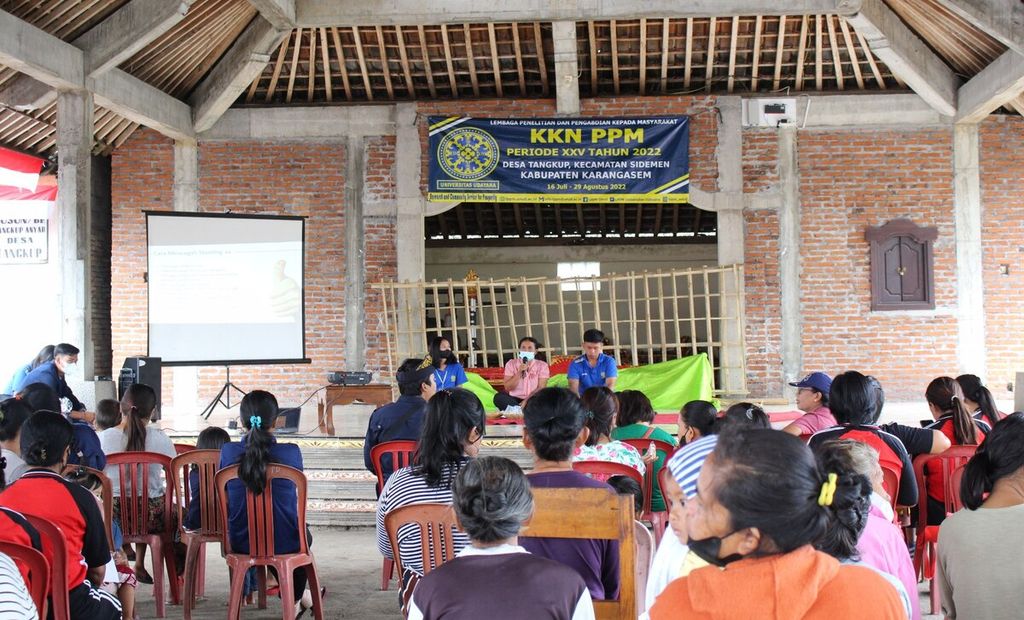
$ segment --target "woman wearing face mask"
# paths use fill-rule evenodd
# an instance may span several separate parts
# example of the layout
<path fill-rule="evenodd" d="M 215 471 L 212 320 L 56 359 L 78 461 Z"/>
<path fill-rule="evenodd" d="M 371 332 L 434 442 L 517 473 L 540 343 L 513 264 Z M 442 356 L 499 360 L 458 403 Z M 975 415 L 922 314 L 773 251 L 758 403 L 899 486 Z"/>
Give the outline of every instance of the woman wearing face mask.
<path fill-rule="evenodd" d="M 544 361 L 536 357 L 540 344 L 536 339 L 526 336 L 519 341 L 519 353 L 507 362 L 504 369 L 504 385 L 505 391 L 496 393 L 493 399 L 494 404 L 499 411 L 504 411 L 511 407 L 522 407 L 532 394 L 538 390 L 546 387 L 550 374 L 549 365 Z"/>
<path fill-rule="evenodd" d="M 437 336 L 431 340 L 428 351 L 435 369 L 434 374 L 436 388 L 438 391 L 459 387 L 468 381 L 465 370 L 452 350 L 451 342 L 445 337 Z"/>
<path fill-rule="evenodd" d="M 698 568 L 670 584 L 658 598 L 649 615 L 654 620 L 684 618 L 773 618 L 778 620 L 851 618 L 898 619 L 906 617 L 897 593 L 881 576 L 866 567 L 842 565 L 835 559 L 811 546 L 823 537 L 835 515 L 831 507 L 837 493 L 836 474 L 820 469 L 811 451 L 797 437 L 775 430 L 740 428 L 722 433 L 714 450 L 700 469 L 695 497 L 687 503 L 686 522 L 690 550 L 713 566 Z"/>

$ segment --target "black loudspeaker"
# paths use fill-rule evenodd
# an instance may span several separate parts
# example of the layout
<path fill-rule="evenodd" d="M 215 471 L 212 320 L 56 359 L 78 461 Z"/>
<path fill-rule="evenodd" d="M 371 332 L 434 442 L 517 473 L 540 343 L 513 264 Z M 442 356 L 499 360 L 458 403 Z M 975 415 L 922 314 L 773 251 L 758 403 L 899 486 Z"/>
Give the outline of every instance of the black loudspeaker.
<path fill-rule="evenodd" d="M 157 407 L 151 420 L 157 420 L 161 418 L 162 399 L 161 380 L 161 357 L 145 357 L 137 356 L 126 358 L 120 372 L 118 387 L 118 398 L 122 398 L 129 386 L 134 383 L 141 383 L 149 386 L 155 390 Z"/>
<path fill-rule="evenodd" d="M 277 427 L 276 432 L 281 434 L 292 433 L 296 433 L 299 428 L 301 408 L 296 407 L 290 408 L 279 408 Z"/>

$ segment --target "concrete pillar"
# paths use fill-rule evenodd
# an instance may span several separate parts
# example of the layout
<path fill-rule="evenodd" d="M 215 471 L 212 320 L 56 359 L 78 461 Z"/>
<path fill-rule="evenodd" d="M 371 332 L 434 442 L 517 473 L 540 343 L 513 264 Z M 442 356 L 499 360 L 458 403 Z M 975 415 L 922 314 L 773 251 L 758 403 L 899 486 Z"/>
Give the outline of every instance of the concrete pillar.
<path fill-rule="evenodd" d="M 58 295 L 61 312 L 61 325 L 56 340 L 73 344 L 82 350 L 78 371 L 66 378 L 73 384 L 92 379 L 94 374 L 92 331 L 87 323 L 90 316 L 87 270 L 91 263 L 89 248 L 91 207 L 91 154 L 93 142 L 93 115 L 94 105 L 92 95 L 85 92 L 61 92 L 57 100 L 58 195 L 57 206 L 60 247 L 59 253 L 61 289 Z"/>
<path fill-rule="evenodd" d="M 366 357 L 365 334 L 365 247 L 363 194 L 365 166 L 365 138 L 359 135 L 349 137 L 346 146 L 345 197 L 344 209 L 345 237 L 345 370 L 358 371 L 364 370 Z"/>
<path fill-rule="evenodd" d="M 557 21 L 552 23 L 552 31 L 554 50 L 556 100 L 557 111 L 558 115 L 575 116 L 580 114 L 580 98 L 578 78 L 578 53 L 575 21 Z"/>
<path fill-rule="evenodd" d="M 420 187 L 422 174 L 421 159 L 423 149 L 416 123 L 416 104 L 399 104 L 395 106 L 396 120 L 396 181 L 397 215 L 396 230 L 397 276 L 399 281 L 422 281 L 425 276 L 425 201 Z M 411 334 L 422 334 L 425 328 L 422 313 L 415 313 L 411 318 L 401 311 L 397 319 L 400 336 L 396 344 L 399 355 L 410 355 L 425 351 L 425 337 L 418 338 Z M 424 300 L 416 293 L 409 292 L 401 294 L 397 300 L 400 309 L 406 303 L 413 308 L 424 308 Z"/>
<path fill-rule="evenodd" d="M 717 233 L 718 266 L 744 263 L 744 224 L 742 194 L 743 179 L 742 168 L 742 128 L 741 103 L 739 97 L 723 97 L 718 100 L 720 118 L 717 153 L 719 196 L 723 197 L 717 215 Z M 719 351 L 721 359 L 717 360 L 721 368 L 719 389 L 728 394 L 739 394 L 743 392 L 744 381 L 745 353 L 743 349 L 743 335 L 741 330 L 744 288 L 742 280 L 736 280 L 731 273 L 722 275 L 719 279 L 719 289 L 722 294 L 720 310 L 723 320 L 720 337 L 722 345 Z"/>
<path fill-rule="evenodd" d="M 985 321 L 983 284 L 982 225 L 982 209 L 980 184 L 978 126 L 974 124 L 966 125 L 954 125 L 953 142 L 955 226 L 956 234 L 956 275 L 958 303 L 958 360 L 961 373 L 972 373 L 984 378 L 986 373 Z"/>
<path fill-rule="evenodd" d="M 173 198 L 173 211 L 199 212 L 199 152 L 197 143 L 176 141 L 174 147 Z M 172 370 L 173 382 L 173 392 L 169 404 L 164 396 L 162 406 L 172 405 L 178 411 L 199 411 L 201 406 L 199 397 L 199 367 L 174 366 Z M 178 418 L 183 420 L 188 418 Z"/>
<path fill-rule="evenodd" d="M 779 182 L 782 193 L 782 205 L 779 214 L 780 233 L 779 238 L 780 256 L 779 260 L 781 295 L 781 347 L 784 394 L 792 399 L 794 392 L 787 384 L 798 379 L 803 371 L 802 340 L 802 311 L 800 277 L 800 246 L 801 224 L 797 144 L 797 129 L 795 125 L 786 125 L 779 128 L 778 144 L 779 172 Z"/>

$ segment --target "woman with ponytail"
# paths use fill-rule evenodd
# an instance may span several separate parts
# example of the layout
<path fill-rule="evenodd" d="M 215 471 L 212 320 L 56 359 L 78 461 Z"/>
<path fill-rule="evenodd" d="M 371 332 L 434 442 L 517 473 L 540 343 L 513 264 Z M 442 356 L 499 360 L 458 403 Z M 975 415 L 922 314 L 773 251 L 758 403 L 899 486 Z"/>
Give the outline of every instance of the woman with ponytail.
<path fill-rule="evenodd" d="M 444 618 L 488 618 L 494 620 L 521 618 L 549 618 L 553 620 L 579 620 L 595 618 L 592 602 L 584 581 L 575 571 L 557 562 L 530 554 L 518 544 L 518 534 L 533 512 L 533 498 L 527 478 L 516 463 L 503 457 L 485 457 L 468 462 L 455 479 L 453 502 L 458 522 L 471 541 L 456 557 L 425 576 L 415 590 L 408 615 L 409 620 L 428 620 Z"/>
<path fill-rule="evenodd" d="M 935 422 L 926 428 L 941 432 L 949 439 L 952 445 L 977 445 L 983 441 L 986 433 L 990 431 L 990 425 L 974 419 L 965 404 L 964 395 L 958 382 L 950 377 L 938 377 L 928 385 L 925 394 L 928 405 Z M 935 458 L 926 467 L 926 484 L 928 507 L 928 525 L 940 525 L 946 516 L 945 501 L 945 489 L 942 477 L 942 463 Z"/>
<path fill-rule="evenodd" d="M 226 443 L 221 448 L 220 468 L 238 464 L 238 481 L 229 481 L 227 486 L 228 506 L 228 533 L 233 549 L 244 553 L 249 551 L 249 539 L 246 491 L 262 494 L 267 487 L 266 466 L 272 463 L 303 470 L 302 455 L 297 445 L 278 443 L 272 433 L 279 411 L 278 403 L 274 395 L 266 391 L 254 390 L 243 397 L 239 407 L 241 424 L 245 432 L 239 441 Z M 311 546 L 312 538 L 306 525 L 298 523 L 296 487 L 288 480 L 275 480 L 272 487 L 274 518 L 274 533 L 275 553 L 285 554 L 298 552 L 300 545 L 299 535 L 304 535 Z M 304 568 L 293 572 L 294 597 L 297 615 L 312 607 L 311 595 L 306 591 L 306 574 Z"/>
<path fill-rule="evenodd" d="M 842 564 L 837 559 L 814 548 L 832 530 L 837 511 L 847 511 L 854 495 L 861 494 L 871 486 L 856 476 L 843 481 L 841 474 L 820 468 L 809 448 L 796 436 L 768 429 L 738 428 L 725 431 L 701 467 L 695 497 L 686 503 L 686 525 L 690 550 L 711 565 L 698 568 L 671 583 L 657 599 L 649 614 L 652 620 L 684 618 L 760 618 L 776 620 L 858 618 L 893 620 L 907 617 L 897 592 L 885 579 L 869 568 Z M 838 552 L 851 553 L 849 531 L 837 533 L 830 542 Z"/>
<path fill-rule="evenodd" d="M 994 398 L 990 390 L 982 384 L 981 378 L 972 374 L 962 374 L 955 379 L 964 393 L 964 403 L 977 420 L 984 422 L 991 427 L 1005 416 L 997 409 Z"/>
<path fill-rule="evenodd" d="M 137 382 L 128 387 L 120 402 L 123 432 L 117 432 L 112 429 L 104 432 L 100 438 L 101 447 L 105 455 L 122 452 L 154 452 L 173 458 L 177 455 L 173 443 L 160 428 L 151 425 L 151 418 L 158 405 L 154 388 Z M 148 473 L 148 531 L 153 534 L 163 531 L 166 486 L 160 465 L 150 465 Z M 145 568 L 146 544 L 136 544 L 134 571 L 139 582 L 152 585 L 152 578 Z M 120 515 L 120 487 L 118 466 L 109 466 L 105 471 L 113 485 L 113 519 L 119 523 Z"/>
<path fill-rule="evenodd" d="M 938 579 L 945 618 L 983 618 L 994 620 L 1019 618 L 1024 604 L 1021 571 L 1021 559 L 1024 555 L 1024 530 L 1020 527 L 1024 520 L 1024 413 L 1015 412 L 996 424 L 965 468 L 961 484 L 961 495 L 965 508 L 949 516 L 941 526 L 938 542 Z"/>

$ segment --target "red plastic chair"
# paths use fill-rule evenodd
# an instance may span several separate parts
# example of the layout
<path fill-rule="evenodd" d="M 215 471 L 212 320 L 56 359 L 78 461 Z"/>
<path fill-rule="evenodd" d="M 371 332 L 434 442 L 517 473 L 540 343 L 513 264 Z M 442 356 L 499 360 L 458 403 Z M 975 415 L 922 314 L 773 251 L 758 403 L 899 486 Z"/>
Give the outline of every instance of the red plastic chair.
<path fill-rule="evenodd" d="M 65 538 L 61 528 L 47 519 L 26 513 L 24 515 L 30 524 L 34 526 L 39 533 L 43 546 L 43 553 L 50 565 L 49 580 L 50 605 L 54 620 L 70 620 L 69 593 L 66 561 L 67 557 Z"/>
<path fill-rule="evenodd" d="M 293 571 L 300 568 L 305 569 L 312 598 L 314 618 L 324 620 L 320 584 L 313 555 L 309 549 L 304 529 L 307 497 L 307 479 L 302 471 L 280 464 L 268 464 L 266 470 L 266 487 L 259 496 L 245 489 L 249 538 L 249 554 L 244 554 L 233 549 L 230 536 L 225 536 L 226 558 L 231 576 L 231 583 L 228 618 L 235 619 L 240 617 L 245 575 L 250 567 L 272 567 L 277 571 L 282 607 L 282 618 L 292 620 L 294 613 Z M 295 485 L 297 501 L 296 512 L 300 529 L 298 553 L 275 554 L 273 484 L 274 479 L 288 480 Z M 228 524 L 228 505 L 227 484 L 234 479 L 239 485 L 237 464 L 217 471 L 215 478 L 215 487 L 218 497 L 219 511 L 223 523 Z M 263 585 L 263 568 L 260 568 L 261 605 L 265 600 L 265 589 Z"/>
<path fill-rule="evenodd" d="M 592 477 L 600 476 L 604 481 L 613 476 L 625 476 L 630 478 L 637 482 L 643 490 L 644 484 L 644 478 L 637 470 L 630 466 L 615 462 L 605 461 L 579 461 L 572 464 L 574 470 Z M 645 501 L 649 502 L 649 498 L 645 495 Z"/>
<path fill-rule="evenodd" d="M 172 604 L 179 604 L 180 598 L 173 545 L 174 540 L 173 513 L 174 488 L 172 483 L 171 459 L 163 454 L 141 451 L 113 453 L 107 457 L 107 468 L 117 468 L 119 480 L 117 485 L 120 511 L 119 517 L 124 543 L 141 543 L 149 546 L 152 555 L 153 575 L 153 589 L 157 617 L 165 618 L 165 605 L 163 584 L 165 564 Z M 158 533 L 149 533 L 149 518 L 148 486 L 151 465 L 162 469 L 163 475 L 168 484 L 164 494 L 163 522 Z"/>
<path fill-rule="evenodd" d="M 652 507 L 652 502 L 654 486 L 657 483 L 659 492 L 661 492 L 660 482 L 654 472 L 654 463 L 647 465 L 644 477 L 643 489 L 644 493 L 644 502 L 642 514 L 639 516 L 639 520 L 645 520 L 650 522 L 654 531 L 655 543 L 659 544 L 668 522 L 668 511 L 653 512 Z M 647 438 L 649 439 L 624 439 L 619 441 L 632 446 L 643 456 L 648 449 L 653 442 L 656 452 L 664 454 L 662 471 L 668 460 L 677 448 L 671 444 L 665 441 Z"/>
<path fill-rule="evenodd" d="M 198 448 L 194 445 L 181 443 L 173 443 L 177 455 L 181 455 L 195 450 Z"/>
<path fill-rule="evenodd" d="M 46 595 L 50 582 L 50 573 L 49 564 L 44 555 L 35 549 L 21 544 L 5 542 L 0 542 L 0 553 L 6 554 L 19 564 L 19 568 L 24 567 L 28 569 L 29 575 L 26 585 L 39 613 L 40 620 L 44 620 L 47 616 Z"/>
<path fill-rule="evenodd" d="M 898 469 L 887 463 L 880 463 L 883 475 L 883 487 L 889 496 L 890 504 L 895 512 L 899 489 L 900 478 L 902 473 L 901 469 Z"/>
<path fill-rule="evenodd" d="M 195 606 L 196 598 L 204 593 L 205 570 L 205 543 L 220 543 L 222 548 L 226 531 L 221 516 L 216 492 L 215 477 L 220 461 L 220 450 L 192 450 L 178 454 L 171 462 L 171 472 L 174 489 L 177 495 L 178 521 L 181 540 L 187 547 L 184 575 L 184 620 L 190 620 L 192 610 Z M 200 502 L 200 527 L 196 530 L 186 530 L 184 526 L 185 517 L 192 502 Z M 199 497 L 193 497 L 190 482 L 190 474 L 194 469 L 199 473 Z"/>
<path fill-rule="evenodd" d="M 399 572 L 402 575 L 403 568 L 399 550 L 400 546 L 399 537 L 400 530 L 406 525 L 415 524 L 418 528 L 424 575 L 455 557 L 454 534 L 458 528 L 457 520 L 451 504 L 433 504 L 427 503 L 404 506 L 388 512 L 384 518 L 384 525 Z"/>
<path fill-rule="evenodd" d="M 392 472 L 412 464 L 417 445 L 416 441 L 399 440 L 380 443 L 371 449 L 370 456 L 377 479 L 377 492 L 380 493 L 386 481 L 383 470 L 382 459 L 383 455 L 389 455 L 392 466 Z M 386 591 L 394 574 L 394 561 L 389 558 L 383 558 L 382 569 L 381 590 Z"/>
<path fill-rule="evenodd" d="M 935 581 L 936 550 L 939 527 L 928 525 L 928 506 L 926 480 L 926 467 L 931 461 L 938 460 L 941 464 L 941 478 L 944 489 L 946 515 L 952 514 L 962 508 L 959 484 L 954 486 L 953 481 L 959 481 L 962 476 L 962 470 L 974 455 L 978 446 L 974 445 L 956 445 L 939 454 L 930 454 L 918 455 L 914 460 L 914 472 L 919 490 L 918 519 L 916 530 L 917 540 L 914 557 L 915 570 L 919 576 L 929 582 L 932 614 L 939 614 L 938 590 Z"/>
<path fill-rule="evenodd" d="M 112 483 L 109 477 L 102 471 L 83 465 L 67 465 L 62 473 L 64 477 L 77 477 L 83 474 L 90 474 L 96 476 L 100 483 L 101 487 L 101 500 L 104 522 L 109 546 L 113 551 L 113 529 L 112 525 L 113 519 L 113 500 Z"/>

